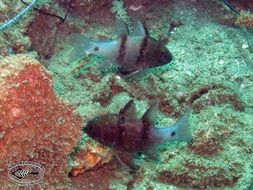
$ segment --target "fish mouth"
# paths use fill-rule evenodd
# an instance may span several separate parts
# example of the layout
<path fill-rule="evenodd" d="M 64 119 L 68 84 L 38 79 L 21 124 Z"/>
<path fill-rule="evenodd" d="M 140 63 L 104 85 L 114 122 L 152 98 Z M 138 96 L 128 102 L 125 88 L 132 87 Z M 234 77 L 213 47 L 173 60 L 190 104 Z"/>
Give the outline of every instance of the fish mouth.
<path fill-rule="evenodd" d="M 163 52 L 159 60 L 159 64 L 156 66 L 160 66 L 165 65 L 169 63 L 173 60 L 173 57 L 170 51 L 169 50 L 165 50 L 167 51 Z"/>
<path fill-rule="evenodd" d="M 169 50 L 168 52 L 169 58 L 168 63 L 172 61 L 173 60 L 173 56 Z"/>

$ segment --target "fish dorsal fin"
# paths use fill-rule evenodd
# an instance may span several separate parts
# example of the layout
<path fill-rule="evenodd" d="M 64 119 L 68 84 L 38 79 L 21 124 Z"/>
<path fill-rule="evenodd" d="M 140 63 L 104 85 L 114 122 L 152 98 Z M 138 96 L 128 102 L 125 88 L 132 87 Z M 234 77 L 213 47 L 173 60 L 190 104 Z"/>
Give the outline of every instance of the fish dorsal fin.
<path fill-rule="evenodd" d="M 145 36 L 149 37 L 149 35 L 145 22 L 138 21 L 134 21 L 133 24 L 133 35 L 136 36 Z"/>
<path fill-rule="evenodd" d="M 153 102 L 152 103 L 150 107 L 145 113 L 142 117 L 142 119 L 143 123 L 150 128 L 150 127 L 154 127 L 156 123 L 156 119 L 158 110 L 159 102 L 160 101 L 156 100 Z"/>
<path fill-rule="evenodd" d="M 126 23 L 123 19 L 118 16 L 116 16 L 116 30 L 119 37 L 120 37 L 124 36 L 129 35 L 129 31 L 128 27 Z"/>
<path fill-rule="evenodd" d="M 124 106 L 125 107 L 121 109 L 119 113 L 120 114 L 122 114 L 126 116 L 130 117 L 134 119 L 136 119 L 136 110 L 135 105 L 133 99 L 132 99 Z"/>

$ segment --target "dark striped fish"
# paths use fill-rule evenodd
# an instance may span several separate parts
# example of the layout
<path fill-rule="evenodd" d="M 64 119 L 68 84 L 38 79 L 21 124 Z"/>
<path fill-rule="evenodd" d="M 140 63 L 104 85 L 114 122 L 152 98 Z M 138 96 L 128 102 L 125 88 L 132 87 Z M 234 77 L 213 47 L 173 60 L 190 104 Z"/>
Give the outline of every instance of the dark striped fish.
<path fill-rule="evenodd" d="M 72 43 L 73 49 L 70 58 L 71 61 L 82 57 L 86 55 L 92 54 L 101 56 L 105 58 L 105 63 L 99 68 L 103 69 L 109 66 L 113 63 L 116 63 L 118 66 L 118 70 L 119 74 L 127 76 L 135 73 L 144 69 L 164 65 L 168 63 L 172 60 L 172 56 L 169 50 L 165 46 L 164 42 L 151 38 L 142 23 L 138 22 L 135 23 L 133 35 L 130 36 L 128 28 L 125 22 L 121 19 L 117 18 L 116 22 L 118 35 L 120 37 L 116 40 L 96 41 L 87 38 L 79 34 L 72 34 L 69 41 Z"/>
<path fill-rule="evenodd" d="M 136 116 L 136 112 L 134 102 L 133 100 L 130 100 L 125 106 L 124 108 L 120 110 L 119 114 L 107 114 L 100 116 L 94 118 L 89 121 L 84 129 L 83 129 L 90 137 L 106 146 L 108 146 L 114 149 L 119 160 L 123 163 L 131 167 L 131 168 L 135 168 L 133 161 L 134 154 L 138 152 L 143 152 L 151 158 L 157 160 L 159 156 L 156 149 L 156 145 L 163 143 L 167 141 L 177 140 L 182 141 L 190 141 L 192 138 L 188 124 L 188 119 L 190 115 L 189 109 L 173 126 L 162 128 L 155 128 L 157 111 L 158 111 L 158 101 L 154 102 L 151 106 L 142 117 L 140 120 Z"/>

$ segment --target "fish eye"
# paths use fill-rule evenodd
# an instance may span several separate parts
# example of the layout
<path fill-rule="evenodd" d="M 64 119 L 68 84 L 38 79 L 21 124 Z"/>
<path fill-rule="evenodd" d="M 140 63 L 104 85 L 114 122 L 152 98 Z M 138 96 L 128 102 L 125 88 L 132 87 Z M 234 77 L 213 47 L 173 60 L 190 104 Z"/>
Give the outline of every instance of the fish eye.
<path fill-rule="evenodd" d="M 168 56 L 165 52 L 162 56 L 162 60 L 165 61 L 169 60 L 168 59 Z"/>
<path fill-rule="evenodd" d="M 171 56 L 170 52 L 164 51 L 162 51 L 160 58 L 160 62 L 163 64 L 169 63 L 172 59 L 172 54 Z"/>
<path fill-rule="evenodd" d="M 175 136 L 176 132 L 174 130 L 171 134 L 172 137 Z"/>
<path fill-rule="evenodd" d="M 98 51 L 99 49 L 100 48 L 96 47 L 95 46 L 94 51 Z"/>
<path fill-rule="evenodd" d="M 160 62 L 163 63 L 167 63 L 168 61 L 168 57 L 169 59 L 168 55 L 164 52 L 163 51 L 160 57 Z"/>

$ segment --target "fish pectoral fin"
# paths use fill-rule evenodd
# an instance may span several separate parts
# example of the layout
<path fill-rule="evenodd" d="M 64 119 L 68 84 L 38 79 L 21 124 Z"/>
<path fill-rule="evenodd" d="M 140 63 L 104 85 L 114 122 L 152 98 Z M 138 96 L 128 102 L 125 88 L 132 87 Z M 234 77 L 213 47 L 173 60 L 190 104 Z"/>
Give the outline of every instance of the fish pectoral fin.
<path fill-rule="evenodd" d="M 119 113 L 120 114 L 122 114 L 126 116 L 130 117 L 134 119 L 136 119 L 136 110 L 135 105 L 133 99 L 132 99 L 124 106 L 125 107 L 121 109 Z"/>
<path fill-rule="evenodd" d="M 134 163 L 134 159 L 135 153 L 124 152 L 120 151 L 116 151 L 116 153 L 115 153 L 117 158 L 122 165 L 126 167 L 131 169 L 132 170 L 136 170 L 140 167 L 138 166 Z"/>
<path fill-rule="evenodd" d="M 126 23 L 123 19 L 118 16 L 116 16 L 116 30 L 119 37 L 129 35 L 129 31 L 128 27 Z"/>
<path fill-rule="evenodd" d="M 156 146 L 151 146 L 153 147 L 149 147 L 145 152 L 144 150 L 144 154 L 145 154 L 150 158 L 156 161 L 160 161 L 160 158 L 158 150 Z"/>
<path fill-rule="evenodd" d="M 129 69 L 128 67 L 120 66 L 118 68 L 118 75 L 122 77 L 122 78 L 126 78 L 134 75 L 140 72 L 142 70 L 138 69 Z"/>

